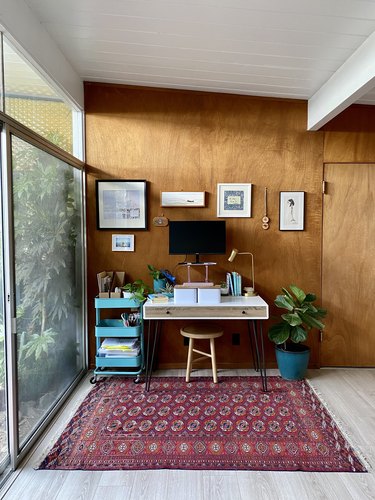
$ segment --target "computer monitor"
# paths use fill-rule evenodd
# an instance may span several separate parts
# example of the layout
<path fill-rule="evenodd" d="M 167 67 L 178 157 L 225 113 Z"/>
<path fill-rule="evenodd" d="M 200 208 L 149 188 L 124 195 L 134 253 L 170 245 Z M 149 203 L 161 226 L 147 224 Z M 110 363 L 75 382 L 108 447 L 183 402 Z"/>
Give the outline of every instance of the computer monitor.
<path fill-rule="evenodd" d="M 201 254 L 207 255 L 226 254 L 226 221 L 220 220 L 191 220 L 189 221 L 170 221 L 169 226 L 169 254 L 174 255 L 195 255 L 195 263 L 200 263 L 199 258 Z"/>

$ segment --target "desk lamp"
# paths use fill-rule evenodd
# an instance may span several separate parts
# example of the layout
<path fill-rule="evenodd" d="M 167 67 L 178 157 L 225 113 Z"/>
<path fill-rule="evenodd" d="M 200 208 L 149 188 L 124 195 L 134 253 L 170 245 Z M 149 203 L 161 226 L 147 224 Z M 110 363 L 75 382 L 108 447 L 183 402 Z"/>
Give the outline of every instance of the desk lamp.
<path fill-rule="evenodd" d="M 245 292 L 245 296 L 254 296 L 258 294 L 255 292 L 254 271 L 254 258 L 252 253 L 248 252 L 239 252 L 238 249 L 234 248 L 231 253 L 228 259 L 229 262 L 233 262 L 237 255 L 250 255 L 251 257 L 251 271 L 252 287 L 246 287 L 244 288 Z"/>

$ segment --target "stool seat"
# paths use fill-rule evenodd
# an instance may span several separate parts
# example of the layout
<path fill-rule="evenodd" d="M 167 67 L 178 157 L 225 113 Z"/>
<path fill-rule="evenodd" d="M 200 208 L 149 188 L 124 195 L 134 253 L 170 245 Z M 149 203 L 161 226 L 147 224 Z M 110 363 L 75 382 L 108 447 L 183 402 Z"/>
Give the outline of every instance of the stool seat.
<path fill-rule="evenodd" d="M 216 355 L 215 352 L 215 341 L 214 339 L 222 336 L 224 332 L 220 326 L 210 323 L 201 323 L 197 324 L 191 324 L 179 329 L 182 336 L 189 338 L 189 343 L 187 364 L 186 373 L 186 382 L 190 382 L 190 375 L 192 367 L 192 363 L 203 359 L 207 357 L 211 358 L 213 377 L 214 383 L 217 383 Z M 194 341 L 196 340 L 205 339 L 210 340 L 210 353 L 201 351 L 194 348 Z M 193 352 L 196 353 L 201 354 L 202 356 L 193 360 Z"/>

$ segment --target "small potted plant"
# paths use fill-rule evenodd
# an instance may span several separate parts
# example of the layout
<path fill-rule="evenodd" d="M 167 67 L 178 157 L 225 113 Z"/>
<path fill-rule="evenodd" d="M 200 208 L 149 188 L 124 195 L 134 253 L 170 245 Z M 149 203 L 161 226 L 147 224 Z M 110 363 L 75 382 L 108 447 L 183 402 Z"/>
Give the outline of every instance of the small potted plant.
<path fill-rule="evenodd" d="M 133 298 L 141 302 L 145 300 L 147 294 L 153 290 L 149 286 L 140 279 L 131 282 L 126 284 L 122 287 L 123 291 L 123 298 Z"/>
<path fill-rule="evenodd" d="M 175 277 L 167 270 L 160 270 L 156 268 L 153 265 L 149 264 L 147 266 L 150 274 L 153 279 L 153 285 L 155 293 L 159 293 L 165 288 L 168 283 L 173 286 L 175 282 Z"/>
<path fill-rule="evenodd" d="M 228 285 L 226 281 L 224 281 L 220 283 L 220 289 L 221 295 L 225 296 L 229 294 L 229 290 Z"/>
<path fill-rule="evenodd" d="M 149 272 L 149 274 L 152 276 L 153 280 L 153 285 L 154 291 L 155 293 L 159 293 L 161 289 L 165 287 L 167 282 L 167 280 L 164 274 L 164 271 L 160 270 L 156 268 L 153 265 L 149 264 L 147 265 Z"/>
<path fill-rule="evenodd" d="M 270 327 L 268 334 L 269 339 L 275 343 L 276 357 L 279 370 L 282 377 L 289 380 L 299 380 L 304 378 L 308 364 L 311 349 L 307 346 L 300 343 L 307 341 L 308 333 L 313 327 L 323 331 L 325 325 L 319 320 L 327 315 L 327 311 L 314 305 L 316 298 L 315 294 L 309 293 L 307 294 L 301 289 L 295 285 L 289 285 L 290 291 L 282 287 L 283 294 L 277 296 L 274 302 L 277 307 L 288 311 L 280 316 L 282 321 Z"/>
<path fill-rule="evenodd" d="M 160 289 L 160 294 L 161 292 L 164 296 L 165 295 L 170 298 L 174 296 L 174 287 L 171 283 L 167 282 L 165 286 L 165 287 Z"/>

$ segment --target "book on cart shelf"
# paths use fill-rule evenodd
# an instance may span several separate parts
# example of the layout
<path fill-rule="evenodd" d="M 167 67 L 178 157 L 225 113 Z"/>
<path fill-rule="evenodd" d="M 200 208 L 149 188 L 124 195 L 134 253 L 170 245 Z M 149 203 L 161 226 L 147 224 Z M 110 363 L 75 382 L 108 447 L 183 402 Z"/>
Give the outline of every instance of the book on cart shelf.
<path fill-rule="evenodd" d="M 98 357 L 125 357 L 138 356 L 140 352 L 140 343 L 138 339 L 112 338 L 107 338 L 102 341 L 100 348 L 98 350 Z"/>

